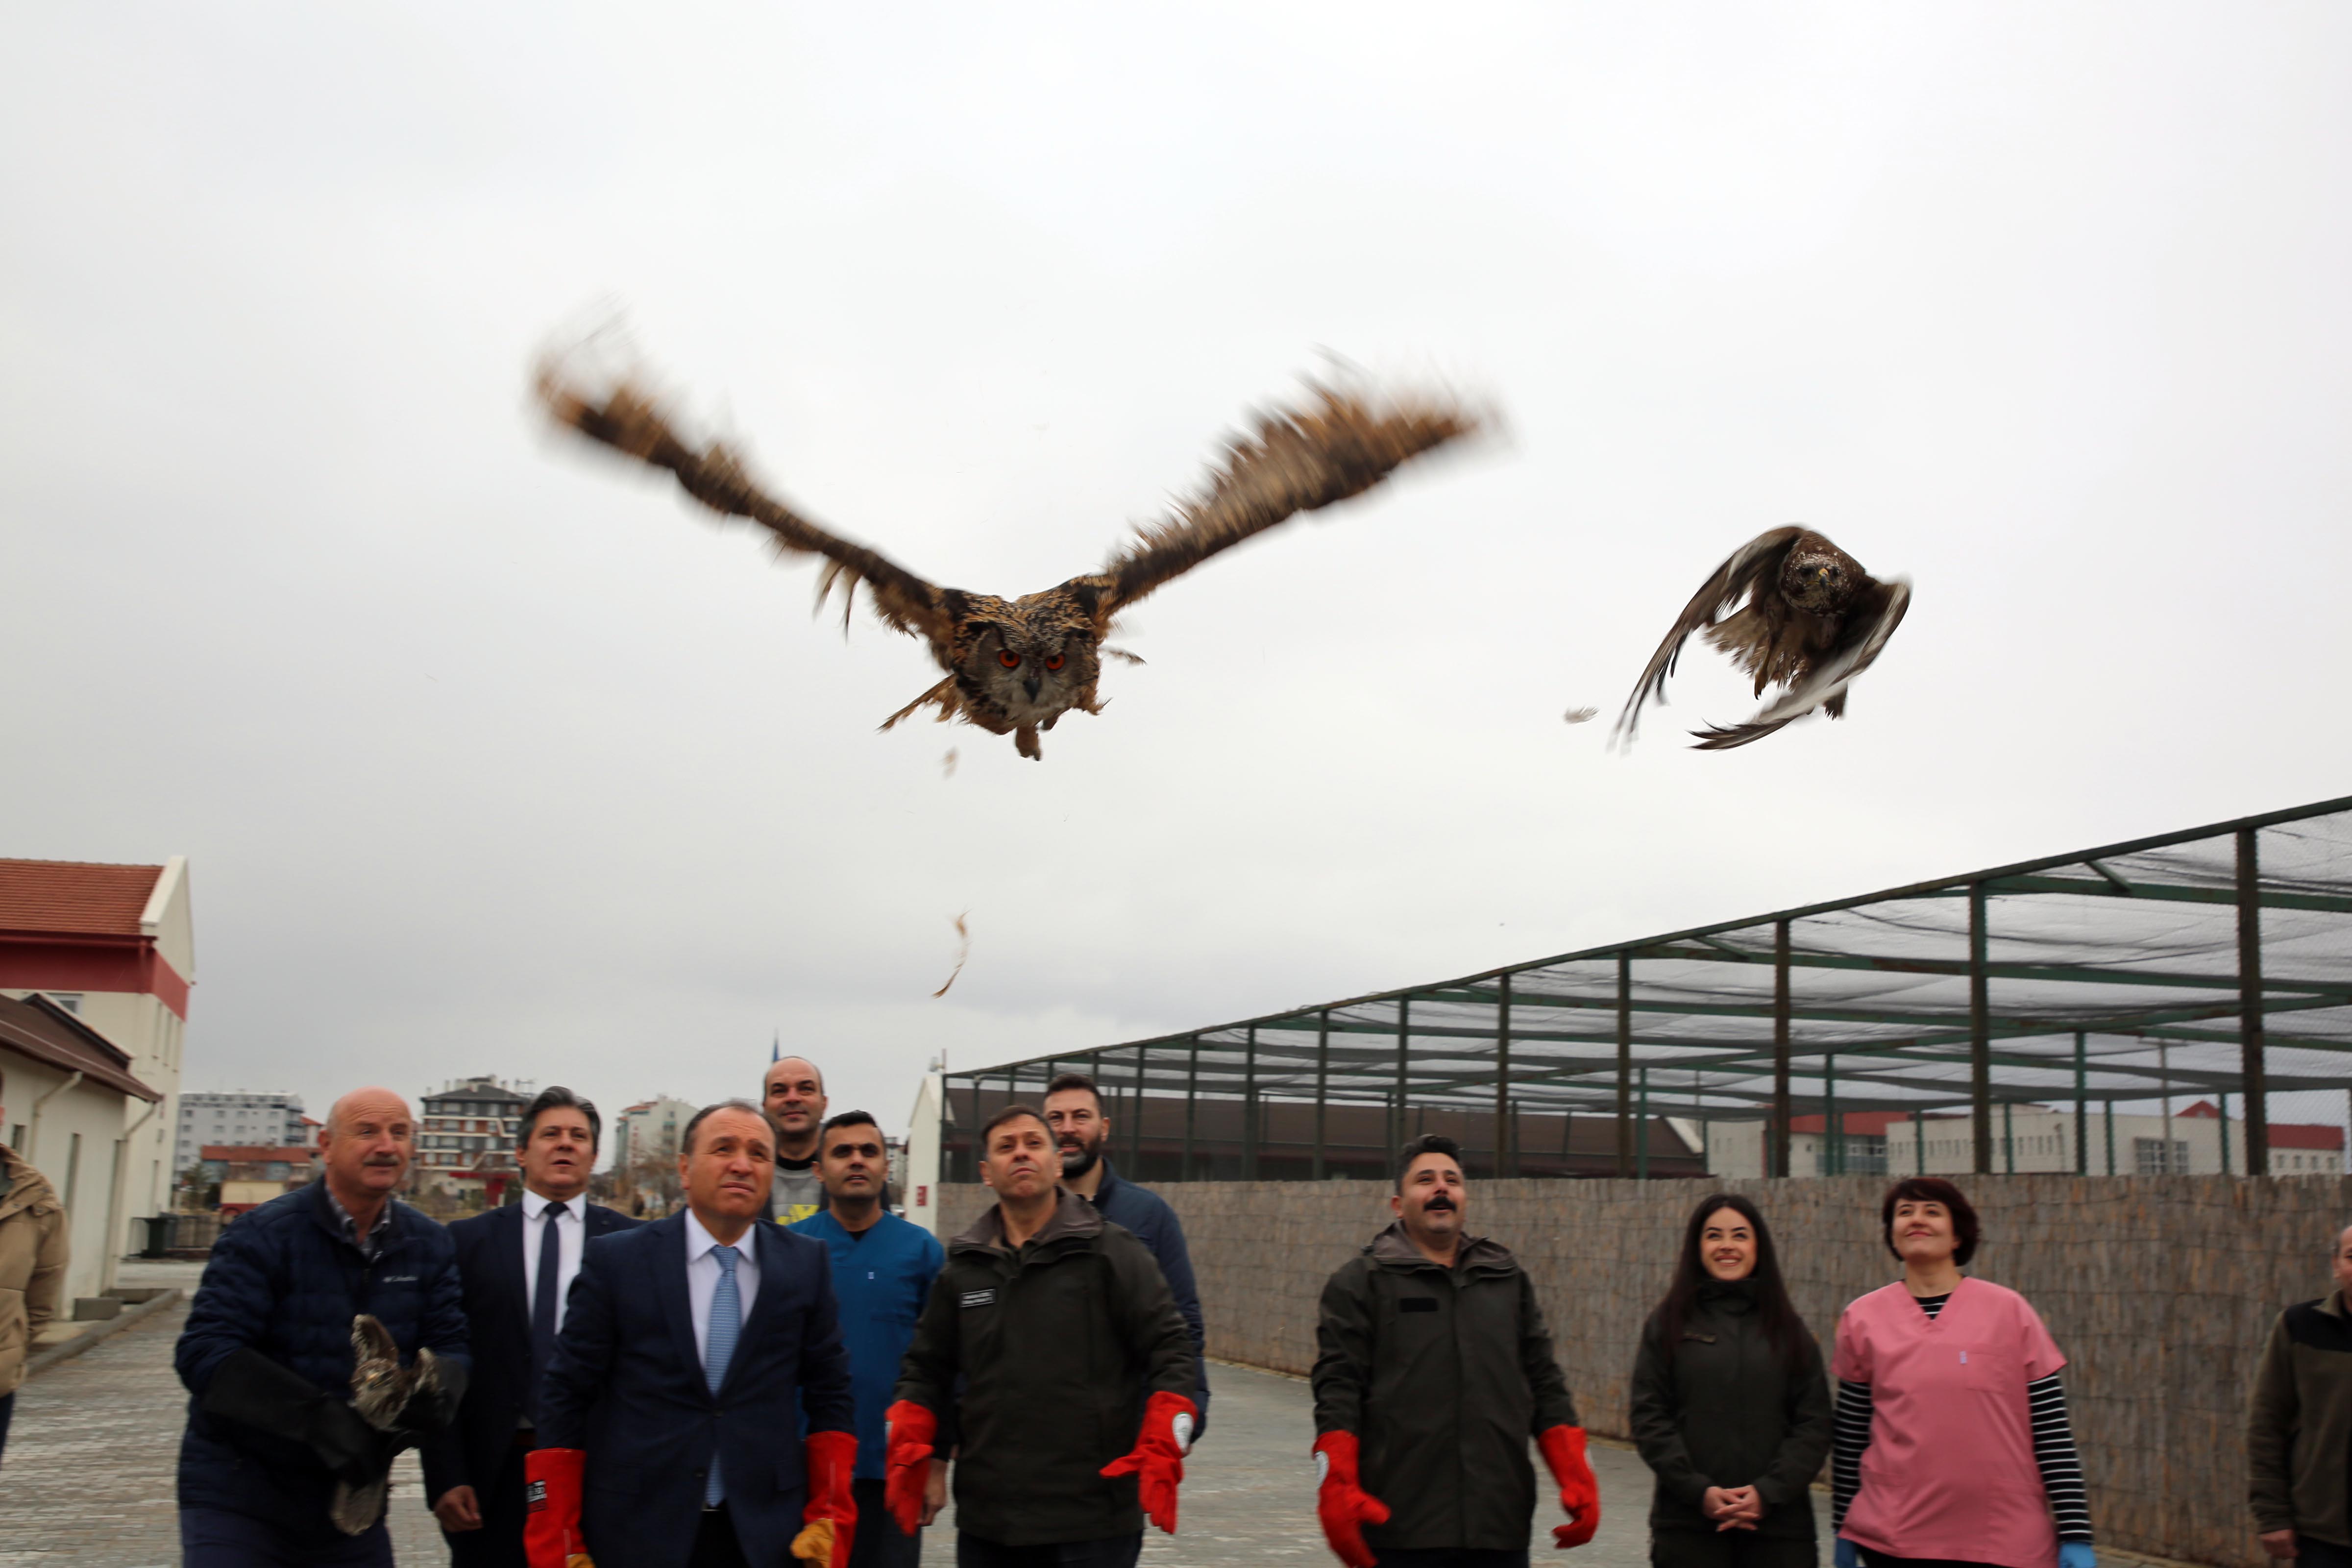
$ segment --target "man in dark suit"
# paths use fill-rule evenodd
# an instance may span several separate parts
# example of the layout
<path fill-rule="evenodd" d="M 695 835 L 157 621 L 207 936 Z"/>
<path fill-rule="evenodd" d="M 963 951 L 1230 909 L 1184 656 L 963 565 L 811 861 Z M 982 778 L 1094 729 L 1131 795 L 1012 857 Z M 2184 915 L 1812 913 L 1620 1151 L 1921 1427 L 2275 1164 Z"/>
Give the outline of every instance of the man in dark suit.
<path fill-rule="evenodd" d="M 572 1554 L 586 1552 L 605 1568 L 790 1568 L 795 1555 L 826 1568 L 845 1568 L 853 1538 L 852 1480 L 857 1447 L 849 1362 L 839 1331 L 828 1250 L 822 1242 L 758 1220 L 773 1180 L 774 1131 L 758 1107 L 737 1100 L 703 1108 L 687 1125 L 679 1163 L 687 1211 L 589 1245 L 541 1393 L 538 1447 L 526 1461 L 532 1499 L 525 1534 L 531 1568 L 566 1568 Z M 805 1441 L 792 1415 L 796 1405 L 806 1415 Z"/>
<path fill-rule="evenodd" d="M 517 1154 L 523 1189 L 522 1200 L 449 1226 L 463 1286 L 464 1307 L 480 1374 L 470 1383 L 455 1426 L 422 1449 L 426 1495 L 444 1531 L 455 1568 L 524 1568 L 525 1456 L 535 1444 L 538 1381 L 553 1352 L 567 1297 L 589 1239 L 635 1226 L 635 1221 L 584 1199 L 602 1128 L 595 1106 L 559 1085 L 539 1093 L 520 1122 Z"/>

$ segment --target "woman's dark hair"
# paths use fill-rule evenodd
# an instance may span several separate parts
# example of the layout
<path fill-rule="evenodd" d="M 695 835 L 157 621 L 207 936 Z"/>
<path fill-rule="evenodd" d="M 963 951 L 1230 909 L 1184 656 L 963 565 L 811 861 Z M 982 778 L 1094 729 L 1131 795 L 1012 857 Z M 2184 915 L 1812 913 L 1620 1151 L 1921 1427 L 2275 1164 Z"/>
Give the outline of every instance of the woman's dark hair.
<path fill-rule="evenodd" d="M 1887 1192 L 1882 1203 L 1882 1230 L 1887 1249 L 1899 1259 L 1903 1257 L 1891 1234 L 1896 1204 L 1902 1200 L 1937 1202 L 1947 1207 L 1952 1220 L 1956 1245 L 1953 1259 L 1956 1266 L 1967 1266 L 1979 1245 L 1980 1231 L 1978 1214 L 1955 1184 L 1938 1177 L 1915 1176 L 1897 1181 Z"/>
<path fill-rule="evenodd" d="M 1743 1195 L 1718 1192 L 1702 1200 L 1690 1215 L 1674 1279 L 1656 1313 L 1664 1335 L 1663 1347 L 1669 1362 L 1679 1351 L 1684 1328 L 1695 1310 L 1702 1288 L 1714 1280 L 1703 1264 L 1703 1235 L 1708 1217 L 1727 1208 L 1736 1213 L 1753 1229 L 1757 1246 L 1755 1264 L 1749 1276 L 1759 1325 L 1792 1377 L 1804 1373 L 1806 1331 L 1783 1284 L 1769 1228 L 1754 1204 Z"/>

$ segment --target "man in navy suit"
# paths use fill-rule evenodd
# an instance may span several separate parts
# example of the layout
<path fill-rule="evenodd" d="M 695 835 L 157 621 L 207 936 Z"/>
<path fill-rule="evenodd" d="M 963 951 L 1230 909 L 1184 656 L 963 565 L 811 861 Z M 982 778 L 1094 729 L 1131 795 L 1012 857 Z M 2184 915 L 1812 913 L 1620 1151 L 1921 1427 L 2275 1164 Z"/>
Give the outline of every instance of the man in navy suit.
<path fill-rule="evenodd" d="M 825 1568 L 845 1568 L 853 1539 L 852 1479 L 857 1448 L 850 1368 L 840 1333 L 828 1252 L 822 1242 L 758 1220 L 773 1181 L 774 1131 L 758 1107 L 738 1100 L 703 1108 L 686 1127 L 679 1163 L 687 1211 L 589 1245 L 541 1393 L 539 1441 L 525 1468 L 532 1489 L 525 1535 L 530 1568 L 567 1568 L 572 1554 L 586 1552 L 605 1568 L 790 1568 L 796 1555 Z M 806 1415 L 805 1441 L 792 1415 L 796 1405 Z"/>
<path fill-rule="evenodd" d="M 426 1495 L 445 1533 L 454 1568 L 524 1568 L 525 1457 L 536 1444 L 537 1389 L 563 1321 L 565 1301 L 589 1239 L 633 1227 L 637 1222 L 584 1199 L 602 1130 L 596 1107 L 562 1086 L 550 1086 L 532 1101 L 520 1122 L 517 1155 L 524 1192 L 521 1201 L 449 1226 L 463 1286 L 464 1307 L 480 1374 L 470 1383 L 454 1427 L 422 1448 Z"/>

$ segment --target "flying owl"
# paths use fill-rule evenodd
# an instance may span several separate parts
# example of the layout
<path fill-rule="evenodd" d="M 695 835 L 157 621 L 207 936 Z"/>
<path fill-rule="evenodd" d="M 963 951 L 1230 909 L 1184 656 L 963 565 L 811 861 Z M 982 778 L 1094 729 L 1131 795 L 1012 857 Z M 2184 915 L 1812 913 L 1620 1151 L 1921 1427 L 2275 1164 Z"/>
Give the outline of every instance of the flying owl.
<path fill-rule="evenodd" d="M 1631 742 L 1643 702 L 1651 696 L 1664 700 L 1664 687 L 1687 637 L 1699 630 L 1753 678 L 1759 699 L 1768 685 L 1785 686 L 1786 692 L 1744 724 L 1696 731 L 1697 749 L 1726 750 L 1757 741 L 1819 707 L 1833 719 L 1843 716 L 1848 685 L 1876 658 L 1906 612 L 1912 591 L 1904 578 L 1880 582 L 1824 536 L 1797 525 L 1765 531 L 1726 561 L 1690 600 L 1645 668 L 1615 727 L 1615 737 Z M 1746 606 L 1717 619 L 1745 595 Z"/>
<path fill-rule="evenodd" d="M 1480 417 L 1442 395 L 1376 399 L 1361 390 L 1310 384 L 1304 405 L 1260 414 L 1252 431 L 1233 438 L 1204 486 L 1115 553 L 1102 570 L 1013 600 L 933 584 L 865 545 L 836 536 L 755 485 L 734 453 L 718 442 L 698 445 L 674 428 L 662 406 L 625 378 L 601 394 L 580 387 L 552 357 L 539 365 L 536 393 L 553 420 L 651 466 L 670 470 L 688 495 L 721 515 L 745 518 L 770 530 L 780 554 L 814 553 L 827 558 L 816 585 L 819 607 L 836 585 L 851 598 L 863 582 L 883 623 L 925 641 L 945 678 L 882 723 L 885 731 L 927 706 L 996 734 L 1012 733 L 1022 756 L 1041 759 L 1039 735 L 1070 710 L 1099 713 L 1097 682 L 1105 656 L 1141 662 L 1106 645 L 1117 614 L 1211 557 L 1301 512 L 1315 510 L 1372 489 L 1402 464 L 1476 430 Z"/>

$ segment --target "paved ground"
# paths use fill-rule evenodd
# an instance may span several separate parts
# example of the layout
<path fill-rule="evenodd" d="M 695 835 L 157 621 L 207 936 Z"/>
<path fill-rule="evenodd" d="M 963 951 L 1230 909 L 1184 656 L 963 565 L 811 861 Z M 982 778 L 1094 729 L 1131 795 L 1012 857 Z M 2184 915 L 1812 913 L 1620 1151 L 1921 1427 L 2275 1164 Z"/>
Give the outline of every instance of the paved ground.
<path fill-rule="evenodd" d="M 178 1560 L 172 1480 L 185 1400 L 171 1368 L 172 1345 L 186 1313 L 184 1304 L 124 1331 L 28 1382 L 21 1392 L 0 1478 L 0 1568 L 165 1568 Z M 1178 1537 L 1148 1534 L 1144 1562 L 1156 1567 L 1331 1561 L 1314 1521 L 1310 1403 L 1305 1383 L 1236 1367 L 1218 1366 L 1213 1430 L 1188 1463 Z M 1592 1455 L 1604 1496 L 1603 1526 L 1596 1542 L 1570 1559 L 1577 1568 L 1635 1568 L 1646 1561 L 1647 1471 L 1628 1448 L 1597 1445 Z M 421 1495 L 420 1479 L 411 1455 L 396 1473 L 391 1519 L 399 1561 L 412 1564 L 440 1564 L 446 1553 Z M 952 1563 L 952 1514 L 927 1534 L 925 1561 L 934 1568 Z M 194 1266 L 175 1269 L 124 1269 L 123 1284 L 193 1284 Z M 1547 1504 L 1536 1522 L 1535 1540 L 1547 1561 L 1555 1510 Z"/>

